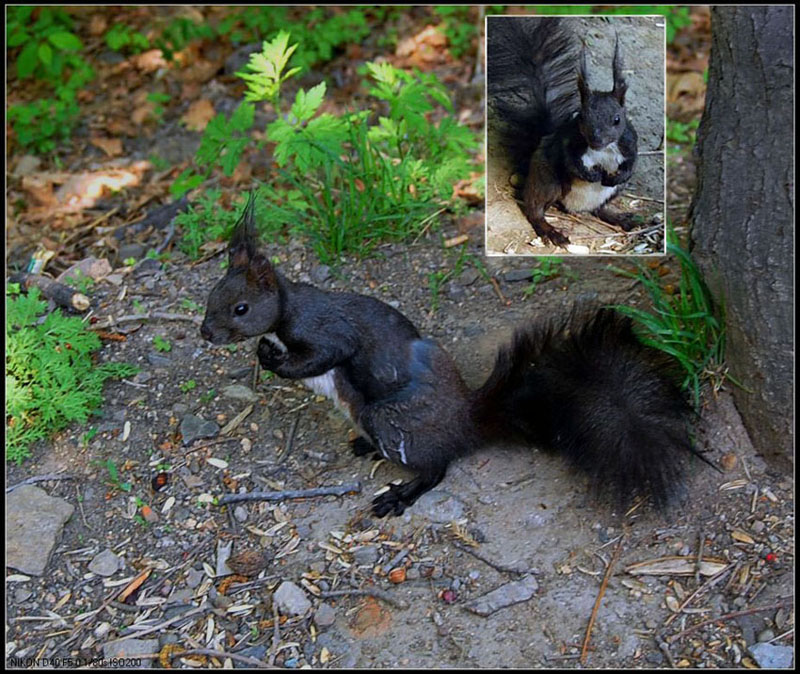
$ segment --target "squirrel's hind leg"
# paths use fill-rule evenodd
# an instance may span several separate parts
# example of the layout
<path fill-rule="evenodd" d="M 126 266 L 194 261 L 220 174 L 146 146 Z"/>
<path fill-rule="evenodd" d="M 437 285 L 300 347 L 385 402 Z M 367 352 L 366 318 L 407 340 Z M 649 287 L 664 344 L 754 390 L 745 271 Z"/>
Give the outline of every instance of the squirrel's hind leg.
<path fill-rule="evenodd" d="M 522 210 L 537 235 L 555 245 L 564 247 L 569 244 L 569 238 L 546 221 L 544 214 L 549 206 L 558 202 L 562 195 L 562 189 L 548 162 L 534 153 L 531 160 L 527 179 L 524 186 Z"/>
<path fill-rule="evenodd" d="M 592 211 L 592 215 L 609 224 L 619 227 L 627 232 L 644 224 L 644 220 L 640 216 L 630 213 L 622 213 L 611 209 L 604 205 Z"/>

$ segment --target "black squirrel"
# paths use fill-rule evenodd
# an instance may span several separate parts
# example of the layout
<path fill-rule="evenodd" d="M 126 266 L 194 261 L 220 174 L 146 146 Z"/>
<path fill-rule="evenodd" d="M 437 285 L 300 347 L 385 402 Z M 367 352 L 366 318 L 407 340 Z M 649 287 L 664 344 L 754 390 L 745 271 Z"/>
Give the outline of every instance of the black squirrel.
<path fill-rule="evenodd" d="M 590 474 L 598 485 L 612 484 L 622 499 L 647 491 L 662 505 L 680 485 L 685 455 L 693 451 L 687 423 L 692 414 L 659 352 L 642 344 L 632 332 L 630 320 L 610 309 L 573 313 L 559 321 L 534 323 L 516 333 L 511 343 L 499 350 L 493 371 L 480 389 L 469 390 L 451 357 L 433 340 L 424 338 L 403 314 L 383 302 L 361 294 L 327 291 L 285 278 L 256 246 L 252 196 L 236 227 L 229 248 L 229 269 L 210 293 L 200 335 L 214 344 L 224 344 L 262 335 L 256 352 L 262 366 L 282 377 L 301 380 L 313 390 L 331 397 L 362 433 L 352 444 L 356 455 L 376 453 L 417 473 L 415 479 L 391 487 L 372 501 L 375 515 L 399 514 L 442 480 L 450 462 L 484 446 L 500 443 L 531 443 L 560 453 Z"/>
<path fill-rule="evenodd" d="M 525 177 L 518 194 L 524 213 L 538 236 L 559 246 L 569 244 L 568 237 L 545 220 L 544 213 L 552 204 L 570 212 L 591 212 L 601 219 L 629 231 L 637 221 L 629 214 L 617 214 L 604 206 L 631 176 L 637 159 L 637 133 L 626 116 L 625 101 L 627 85 L 623 75 L 618 35 L 616 40 L 613 61 L 613 89 L 609 92 L 592 91 L 588 85 L 585 49 L 578 50 L 577 40 L 566 23 L 557 17 L 487 17 L 487 80 L 491 114 L 498 130 L 501 145 L 510 155 L 515 173 Z"/>

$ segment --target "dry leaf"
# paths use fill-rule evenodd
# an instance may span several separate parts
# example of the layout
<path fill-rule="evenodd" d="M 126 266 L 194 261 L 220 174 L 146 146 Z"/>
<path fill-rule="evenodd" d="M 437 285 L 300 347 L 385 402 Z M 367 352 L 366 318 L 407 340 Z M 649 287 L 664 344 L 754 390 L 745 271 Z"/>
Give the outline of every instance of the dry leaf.
<path fill-rule="evenodd" d="M 697 559 L 693 557 L 669 556 L 671 557 L 663 557 L 636 563 L 627 567 L 625 571 L 633 575 L 694 575 L 697 565 Z M 724 560 L 713 558 L 703 558 L 700 563 L 700 575 L 713 576 L 724 570 L 729 565 Z"/>
<path fill-rule="evenodd" d="M 123 151 L 122 141 L 118 138 L 110 138 L 98 136 L 90 138 L 90 143 L 104 152 L 108 157 L 112 157 L 121 155 Z"/>
<path fill-rule="evenodd" d="M 202 99 L 192 103 L 186 113 L 181 117 L 181 121 L 185 123 L 186 127 L 190 130 L 197 131 L 203 131 L 216 114 L 212 103 L 206 99 Z"/>

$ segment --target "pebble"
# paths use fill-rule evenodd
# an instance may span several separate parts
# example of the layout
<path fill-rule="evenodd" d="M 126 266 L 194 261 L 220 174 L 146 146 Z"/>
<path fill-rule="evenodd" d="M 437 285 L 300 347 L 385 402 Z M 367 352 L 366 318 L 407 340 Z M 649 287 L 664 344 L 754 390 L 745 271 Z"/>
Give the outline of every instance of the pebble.
<path fill-rule="evenodd" d="M 223 388 L 222 391 L 223 396 L 232 399 L 250 403 L 258 400 L 257 394 L 248 386 L 241 384 L 232 384 Z"/>
<path fill-rule="evenodd" d="M 315 612 L 314 617 L 314 624 L 322 631 L 324 631 L 331 627 L 335 621 L 336 616 L 336 612 L 329 604 L 322 602 Z"/>
<path fill-rule="evenodd" d="M 116 573 L 123 565 L 123 560 L 115 554 L 110 549 L 106 549 L 94 557 L 88 565 L 89 571 L 103 577 L 109 577 Z"/>
<path fill-rule="evenodd" d="M 794 657 L 794 650 L 792 647 L 763 643 L 759 643 L 747 648 L 750 653 L 762 669 L 787 669 L 792 668 L 792 664 Z"/>
<path fill-rule="evenodd" d="M 187 446 L 191 444 L 196 440 L 202 438 L 211 438 L 216 437 L 220 430 L 219 426 L 213 421 L 207 421 L 197 415 L 188 414 L 181 420 L 180 430 L 183 437 L 183 445 Z"/>
<path fill-rule="evenodd" d="M 758 642 L 766 642 L 770 641 L 775 638 L 775 634 L 773 630 L 769 629 L 765 629 L 758 634 L 757 639 Z"/>
<path fill-rule="evenodd" d="M 295 584 L 289 581 L 284 581 L 275 592 L 273 596 L 273 600 L 278 608 L 284 615 L 297 616 L 305 614 L 312 606 L 304 591 Z"/>

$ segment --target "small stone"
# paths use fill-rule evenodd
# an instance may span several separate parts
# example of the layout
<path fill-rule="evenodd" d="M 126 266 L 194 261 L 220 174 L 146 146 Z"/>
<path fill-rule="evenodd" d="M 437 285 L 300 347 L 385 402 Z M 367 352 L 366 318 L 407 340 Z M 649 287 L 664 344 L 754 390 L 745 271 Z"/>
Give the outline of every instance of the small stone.
<path fill-rule="evenodd" d="M 792 647 L 763 643 L 757 643 L 747 649 L 756 661 L 760 668 L 765 669 L 785 669 L 792 668 L 792 663 L 794 656 L 794 650 Z"/>
<path fill-rule="evenodd" d="M 775 638 L 775 634 L 773 630 L 769 629 L 762 630 L 757 636 L 757 642 L 766 642 L 770 641 Z"/>
<path fill-rule="evenodd" d="M 152 658 L 142 658 L 141 655 L 159 653 L 159 643 L 158 639 L 127 639 L 125 640 L 104 644 L 103 649 L 104 658 L 109 661 L 113 659 L 125 661 L 137 660 L 137 667 L 144 667 L 149 668 L 152 664 Z"/>
<path fill-rule="evenodd" d="M 533 271 L 529 268 L 524 269 L 513 269 L 508 271 L 503 274 L 503 280 L 507 282 L 516 282 L 528 280 L 533 277 Z"/>
<path fill-rule="evenodd" d="M 239 384 L 232 384 L 222 388 L 222 393 L 225 397 L 250 403 L 258 401 L 258 396 L 252 389 L 245 385 Z"/>
<path fill-rule="evenodd" d="M 315 612 L 314 617 L 314 623 L 321 631 L 325 631 L 335 623 L 336 614 L 335 610 L 328 603 L 322 603 Z"/>
<path fill-rule="evenodd" d="M 106 549 L 94 557 L 88 566 L 89 571 L 103 577 L 108 577 L 112 575 L 122 568 L 123 564 L 122 559 L 115 554 L 110 549 Z"/>
<path fill-rule="evenodd" d="M 183 445 L 188 446 L 196 440 L 202 438 L 214 438 L 219 432 L 220 428 L 214 421 L 207 421 L 197 415 L 188 414 L 182 419 L 180 428 L 183 439 Z"/>
<path fill-rule="evenodd" d="M 284 581 L 275 592 L 273 596 L 273 600 L 280 611 L 286 615 L 295 616 L 303 615 L 312 607 L 311 603 L 302 589 L 295 584 L 289 581 Z"/>

